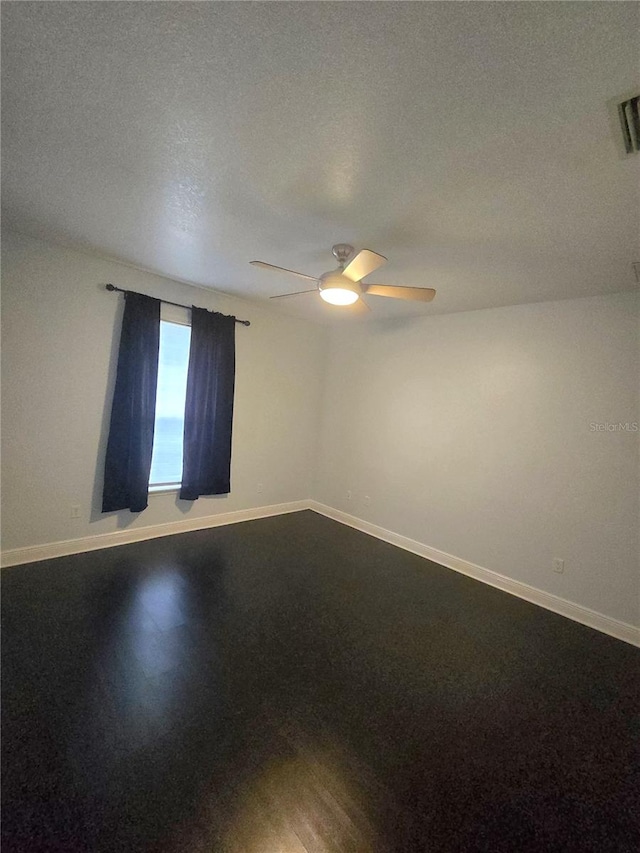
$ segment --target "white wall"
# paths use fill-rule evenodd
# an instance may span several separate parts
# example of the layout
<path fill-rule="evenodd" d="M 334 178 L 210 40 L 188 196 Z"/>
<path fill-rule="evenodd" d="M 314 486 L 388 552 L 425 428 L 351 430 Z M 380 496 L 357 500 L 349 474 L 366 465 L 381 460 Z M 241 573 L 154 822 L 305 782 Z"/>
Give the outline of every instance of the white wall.
<path fill-rule="evenodd" d="M 638 295 L 618 295 L 463 313 L 385 324 L 380 322 L 333 330 L 327 369 L 322 439 L 315 494 L 323 503 L 425 544 L 631 624 L 638 624 L 640 579 L 638 541 L 639 433 L 591 430 L 591 423 L 639 422 Z M 565 574 L 555 574 L 551 569 L 553 557 L 565 559 Z"/>
<path fill-rule="evenodd" d="M 2 548 L 7 549 L 30 546 L 189 518 L 308 498 L 317 439 L 325 330 L 317 325 L 283 316 L 251 302 L 236 300 L 17 234 L 5 233 L 3 239 L 2 441 Z M 222 311 L 251 321 L 251 328 L 237 326 L 237 367 L 230 497 L 204 497 L 193 503 L 177 501 L 176 494 L 153 495 L 145 512 L 100 514 L 102 474 L 122 312 L 123 297 L 104 291 L 106 282 L 171 300 Z M 71 504 L 81 505 L 81 519 L 70 518 Z M 257 484 L 264 484 L 264 491 L 258 495 Z"/>

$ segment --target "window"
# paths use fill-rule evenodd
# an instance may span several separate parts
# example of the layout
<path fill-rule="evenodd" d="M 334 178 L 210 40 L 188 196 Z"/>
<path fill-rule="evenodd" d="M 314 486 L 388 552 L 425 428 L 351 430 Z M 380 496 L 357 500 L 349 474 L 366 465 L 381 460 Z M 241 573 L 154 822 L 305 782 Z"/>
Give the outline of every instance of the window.
<path fill-rule="evenodd" d="M 204 495 L 227 495 L 231 489 L 230 475 L 235 375 L 235 318 L 200 308 L 177 307 L 182 317 L 171 316 L 159 299 L 131 291 L 126 292 L 118 356 L 118 362 L 105 460 L 102 512 L 112 512 L 126 509 L 141 513 L 148 505 L 149 491 L 179 490 L 180 500 L 193 501 Z M 148 378 L 158 375 L 156 388 L 149 387 Z"/>
<path fill-rule="evenodd" d="M 179 487 L 182 479 L 184 415 L 191 329 L 184 320 L 179 322 L 162 319 L 160 325 L 160 339 L 156 406 L 153 451 L 149 486 L 151 490 L 159 490 L 169 487 Z"/>

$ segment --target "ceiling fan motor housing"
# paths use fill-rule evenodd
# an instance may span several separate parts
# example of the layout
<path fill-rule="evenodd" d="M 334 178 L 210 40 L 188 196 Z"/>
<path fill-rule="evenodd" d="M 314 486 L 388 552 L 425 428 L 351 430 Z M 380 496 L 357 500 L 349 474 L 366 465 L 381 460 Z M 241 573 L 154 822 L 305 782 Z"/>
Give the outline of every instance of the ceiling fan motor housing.
<path fill-rule="evenodd" d="M 328 302 L 335 304 L 349 304 L 355 301 L 361 295 L 361 289 L 359 284 L 351 281 L 343 276 L 341 268 L 322 274 L 318 280 L 318 288 L 322 297 Z"/>

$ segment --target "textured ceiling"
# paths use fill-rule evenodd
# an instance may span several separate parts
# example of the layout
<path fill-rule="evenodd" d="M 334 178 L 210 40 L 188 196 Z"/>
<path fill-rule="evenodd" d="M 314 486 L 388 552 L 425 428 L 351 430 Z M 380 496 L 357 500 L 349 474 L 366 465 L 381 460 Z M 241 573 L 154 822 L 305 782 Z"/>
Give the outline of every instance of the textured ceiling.
<path fill-rule="evenodd" d="M 633 288 L 632 261 L 640 260 L 638 158 L 620 159 L 609 124 L 607 101 L 638 87 L 638 3 L 413 3 L 21 2 L 2 5 L 3 85 L 3 216 L 12 227 L 111 256 L 192 283 L 254 299 L 301 289 L 298 280 L 251 268 L 248 261 L 258 259 L 317 275 L 335 266 L 329 250 L 334 242 L 349 242 L 387 255 L 389 263 L 369 279 L 376 282 L 438 288 L 436 301 L 423 307 L 370 297 L 377 316 L 436 313 L 596 294 Z M 270 303 L 280 309 L 317 320 L 339 315 L 313 294 Z"/>

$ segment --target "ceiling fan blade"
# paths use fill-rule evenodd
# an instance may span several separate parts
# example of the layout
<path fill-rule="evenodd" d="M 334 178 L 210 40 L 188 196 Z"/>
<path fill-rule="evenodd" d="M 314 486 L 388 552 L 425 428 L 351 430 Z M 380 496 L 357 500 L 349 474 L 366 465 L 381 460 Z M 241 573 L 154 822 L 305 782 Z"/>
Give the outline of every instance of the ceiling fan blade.
<path fill-rule="evenodd" d="M 381 285 L 372 284 L 367 286 L 365 291 L 367 295 L 387 297 L 413 301 L 430 302 L 436 294 L 435 290 L 431 288 L 425 288 Z"/>
<path fill-rule="evenodd" d="M 315 289 L 283 294 L 277 295 L 269 297 L 270 299 L 283 298 L 309 293 L 318 293 L 317 288 L 313 288 Z"/>
<path fill-rule="evenodd" d="M 343 271 L 343 275 L 354 282 L 358 282 L 362 279 L 381 266 L 388 260 L 385 257 L 367 249 L 362 249 L 348 264 Z"/>
<path fill-rule="evenodd" d="M 273 271 L 288 273 L 307 280 L 317 282 L 317 278 L 304 274 L 261 261 L 250 261 L 250 264 L 255 266 Z"/>

